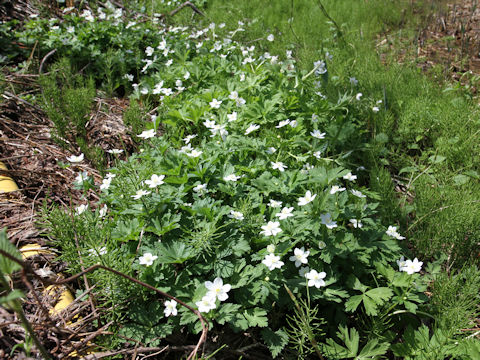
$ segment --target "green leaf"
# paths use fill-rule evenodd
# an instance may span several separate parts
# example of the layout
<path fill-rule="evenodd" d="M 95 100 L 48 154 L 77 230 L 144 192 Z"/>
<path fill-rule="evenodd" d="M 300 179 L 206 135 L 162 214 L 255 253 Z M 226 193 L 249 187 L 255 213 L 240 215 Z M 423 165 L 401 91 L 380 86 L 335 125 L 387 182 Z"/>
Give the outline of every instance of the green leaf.
<path fill-rule="evenodd" d="M 24 297 L 24 293 L 22 291 L 18 290 L 14 290 L 10 292 L 5 296 L 0 297 L 0 304 L 2 304 L 7 303 L 13 300 L 19 299 Z"/>
<path fill-rule="evenodd" d="M 393 296 L 393 292 L 390 288 L 386 287 L 380 287 L 369 290 L 364 294 L 369 297 L 378 305 L 382 305 Z"/>
<path fill-rule="evenodd" d="M 260 327 L 264 327 L 268 326 L 267 312 L 266 311 L 262 309 L 257 307 L 252 309 L 245 310 L 243 314 L 248 322 L 248 326 L 250 327 L 254 327 L 256 326 Z"/>
<path fill-rule="evenodd" d="M 363 297 L 363 295 L 354 295 L 356 296 L 352 296 L 350 299 L 349 298 L 345 304 L 345 310 L 348 311 L 352 312 L 355 311 L 362 301 Z"/>
<path fill-rule="evenodd" d="M 192 254 L 191 249 L 187 247 L 184 243 L 178 242 L 174 242 L 168 246 L 164 245 L 163 243 L 159 243 L 156 247 L 157 252 L 156 253 L 158 257 L 157 261 L 160 263 L 166 263 L 164 264 L 173 263 L 182 263 L 191 258 Z"/>
<path fill-rule="evenodd" d="M 372 339 L 374 340 L 369 341 L 363 348 L 360 353 L 355 359 L 356 360 L 362 360 L 371 359 L 377 356 L 384 355 L 388 350 L 391 344 L 387 343 L 381 343 L 379 344 L 377 339 Z"/>
<path fill-rule="evenodd" d="M 268 328 L 266 328 L 261 331 L 261 334 L 265 344 L 269 349 L 271 353 L 273 358 L 276 358 L 284 348 L 288 342 L 288 336 L 286 332 L 282 329 L 278 330 L 275 332 Z"/>
<path fill-rule="evenodd" d="M 221 305 L 216 313 L 215 319 L 219 324 L 223 325 L 227 322 L 229 322 L 235 319 L 235 316 L 239 311 L 242 305 L 230 303 L 226 303 L 222 305 Z"/>
<path fill-rule="evenodd" d="M 10 255 L 22 261 L 22 256 L 16 247 L 8 241 L 7 235 L 6 228 L 3 228 L 0 232 L 0 249 L 4 251 Z M 11 274 L 15 271 L 20 269 L 21 267 L 19 264 L 9 259 L 2 255 L 0 255 L 0 272 L 4 274 Z"/>
<path fill-rule="evenodd" d="M 458 186 L 466 184 L 470 179 L 468 176 L 461 174 L 457 175 L 453 177 L 454 184 Z"/>
<path fill-rule="evenodd" d="M 438 164 L 446 160 L 446 157 L 439 155 L 433 155 L 429 157 L 429 161 L 433 164 Z"/>

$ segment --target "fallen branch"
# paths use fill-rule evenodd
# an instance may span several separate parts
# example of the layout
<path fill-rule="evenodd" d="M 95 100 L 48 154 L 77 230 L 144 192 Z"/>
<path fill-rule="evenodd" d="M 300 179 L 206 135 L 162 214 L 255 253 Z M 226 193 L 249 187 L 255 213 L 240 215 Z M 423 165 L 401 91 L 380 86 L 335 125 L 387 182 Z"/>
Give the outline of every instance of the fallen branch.
<path fill-rule="evenodd" d="M 179 304 L 185 307 L 196 315 L 200 320 L 202 328 L 202 333 L 196 345 L 186 360 L 192 360 L 196 355 L 200 347 L 206 340 L 208 329 L 206 325 L 205 320 L 199 311 L 193 308 L 184 302 L 171 295 L 156 288 L 148 284 L 114 269 L 108 267 L 100 264 L 96 264 L 88 268 L 83 271 L 63 280 L 55 281 L 45 278 L 40 277 L 29 264 L 13 256 L 1 249 L 0 250 L 0 255 L 4 256 L 10 260 L 18 264 L 23 268 L 24 272 L 31 275 L 43 283 L 50 285 L 62 285 L 75 280 L 90 272 L 102 269 L 133 282 L 157 293 L 163 296 L 176 301 Z"/>

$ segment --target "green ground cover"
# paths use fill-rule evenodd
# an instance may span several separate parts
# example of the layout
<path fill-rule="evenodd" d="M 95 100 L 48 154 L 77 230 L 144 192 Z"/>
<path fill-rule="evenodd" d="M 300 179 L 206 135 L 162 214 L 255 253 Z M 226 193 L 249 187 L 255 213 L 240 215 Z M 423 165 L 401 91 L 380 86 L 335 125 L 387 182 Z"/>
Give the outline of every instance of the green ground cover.
<path fill-rule="evenodd" d="M 470 95 L 447 84 L 440 86 L 410 63 L 399 64 L 377 46 L 379 35 L 410 37 L 433 6 L 422 2 L 412 9 L 410 1 L 260 1 L 230 2 L 218 0 L 199 4 L 207 17 L 196 17 L 193 30 L 190 12 L 183 12 L 170 20 L 175 26 L 159 31 L 148 21 L 129 26 L 114 7 L 105 11 L 105 19 L 88 19 L 101 13 L 68 16 L 52 30 L 51 20 L 40 18 L 29 23 L 19 37 L 26 44 L 39 41 L 44 52 L 56 47 L 59 58 L 79 54 L 64 67 L 66 76 L 89 63 L 86 74 L 106 95 L 129 95 L 132 104 L 125 121 L 132 129 L 139 151 L 106 172 L 102 185 L 80 176 L 77 188 L 99 193 L 99 203 L 69 209 L 45 209 L 43 223 L 73 272 L 79 271 L 78 250 L 71 239 L 80 236 L 87 266 L 99 261 L 171 294 L 201 312 L 214 333 L 247 331 L 265 343 L 274 357 L 294 358 L 316 356 L 329 359 L 398 357 L 408 359 L 468 358 L 478 350 L 478 343 L 461 335 L 459 329 L 472 327 L 478 308 L 479 273 L 477 269 L 479 234 L 478 133 L 477 107 Z M 89 275 L 98 286 L 96 296 L 115 309 L 105 315 L 117 322 L 114 331 L 154 347 L 165 337 L 183 331 L 193 335 L 202 330 L 197 318 L 189 311 L 156 301 L 149 292 L 105 272 Z M 58 71 L 41 79 L 45 95 L 37 99 L 61 124 L 66 119 L 81 124 L 65 104 L 66 96 L 54 107 L 55 96 L 44 97 L 57 81 Z M 163 2 L 145 2 L 142 9 L 147 19 L 164 10 Z M 87 85 L 72 78 L 65 94 Z M 81 130 L 70 135 L 81 149 Z M 72 25 L 76 34 L 97 33 L 96 38 L 71 35 Z M 107 337 L 105 345 L 113 348 L 121 344 Z M 402 262 L 400 256 L 423 261 L 423 270 L 417 261 Z M 115 46 L 107 40 L 117 34 Z M 296 309 L 287 322 L 281 319 Z M 93 162 L 97 153 L 86 154 Z M 123 66 L 115 66 L 121 56 Z M 153 109 L 147 116 L 143 108 Z"/>

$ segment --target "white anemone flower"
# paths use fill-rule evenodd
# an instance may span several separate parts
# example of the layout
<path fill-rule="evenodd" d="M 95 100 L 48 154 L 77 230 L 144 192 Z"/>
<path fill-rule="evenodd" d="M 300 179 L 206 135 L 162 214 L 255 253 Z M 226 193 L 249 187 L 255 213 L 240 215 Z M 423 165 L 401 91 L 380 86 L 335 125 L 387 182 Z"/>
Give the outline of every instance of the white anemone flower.
<path fill-rule="evenodd" d="M 273 169 L 278 169 L 280 172 L 284 172 L 287 167 L 283 162 L 271 162 L 272 168 Z"/>
<path fill-rule="evenodd" d="M 140 199 L 142 197 L 151 193 L 150 191 L 142 190 L 138 190 L 135 195 L 131 195 L 132 198 L 136 200 Z"/>
<path fill-rule="evenodd" d="M 279 233 L 283 231 L 282 230 L 280 227 L 280 223 L 277 221 L 274 222 L 270 221 L 267 224 L 262 226 L 262 231 L 259 233 L 265 236 L 275 236 Z"/>
<path fill-rule="evenodd" d="M 155 188 L 160 185 L 164 184 L 163 178 L 164 180 L 165 176 L 166 175 L 160 175 L 153 174 L 150 179 L 151 180 L 145 180 L 145 184 L 146 184 L 151 188 Z"/>
<path fill-rule="evenodd" d="M 347 174 L 343 176 L 343 179 L 354 182 L 357 178 L 357 176 L 352 174 L 350 171 L 348 174 L 347 172 Z"/>
<path fill-rule="evenodd" d="M 292 212 L 294 208 L 292 207 L 285 207 L 278 213 L 274 215 L 280 219 L 278 220 L 284 220 L 288 218 L 293 216 Z"/>
<path fill-rule="evenodd" d="M 260 127 L 259 125 L 255 124 L 251 124 L 245 131 L 245 135 L 247 135 L 254 131 L 258 130 Z"/>
<path fill-rule="evenodd" d="M 178 315 L 177 314 L 177 310 L 176 305 L 177 307 L 177 302 L 174 300 L 168 300 L 164 302 L 165 307 L 164 311 L 165 317 L 174 316 Z"/>
<path fill-rule="evenodd" d="M 77 156 L 73 155 L 69 157 L 67 157 L 67 160 L 72 163 L 78 163 L 83 161 L 84 159 L 84 155 L 82 152 L 81 154 Z"/>
<path fill-rule="evenodd" d="M 314 130 L 314 131 L 310 133 L 311 136 L 316 138 L 319 139 L 324 139 L 326 134 L 327 133 L 323 133 L 318 130 Z"/>
<path fill-rule="evenodd" d="M 159 256 L 153 255 L 149 252 L 145 253 L 139 259 L 139 263 L 140 265 L 151 266 L 153 263 L 158 257 Z"/>
<path fill-rule="evenodd" d="M 228 299 L 228 294 L 227 294 L 231 289 L 231 285 L 229 284 L 225 284 L 224 286 L 222 278 L 218 277 L 214 279 L 213 283 L 209 281 L 205 281 L 205 287 L 206 287 L 208 291 L 206 296 L 209 296 L 214 298 L 218 298 L 219 301 L 224 301 Z"/>
<path fill-rule="evenodd" d="M 338 192 L 341 192 L 346 190 L 346 188 L 340 187 L 336 185 L 333 185 L 330 191 L 330 195 L 331 193 L 332 195 Z"/>
<path fill-rule="evenodd" d="M 237 220 L 244 220 L 244 214 L 238 211 L 231 210 L 229 215 L 227 216 L 230 218 Z"/>
<path fill-rule="evenodd" d="M 326 285 L 325 281 L 323 280 L 326 276 L 326 272 L 322 272 L 318 273 L 316 270 L 312 270 L 306 274 L 305 277 L 309 280 L 308 282 L 308 286 L 310 287 L 315 286 L 317 289 Z"/>
<path fill-rule="evenodd" d="M 156 133 L 155 129 L 149 129 L 151 130 L 146 130 L 141 133 L 142 134 L 136 135 L 141 138 L 146 139 L 154 137 Z"/>
<path fill-rule="evenodd" d="M 305 251 L 304 247 L 300 248 L 295 248 L 294 251 L 294 255 L 289 258 L 289 260 L 295 262 L 295 266 L 298 267 L 299 267 L 303 264 L 307 264 L 308 263 L 308 259 L 307 258 L 309 254 L 309 251 Z"/>
<path fill-rule="evenodd" d="M 207 313 L 211 310 L 216 308 L 216 302 L 215 304 L 216 298 L 211 296 L 207 294 L 199 301 L 195 303 L 198 308 L 198 311 L 202 313 Z"/>
<path fill-rule="evenodd" d="M 316 195 L 317 194 L 313 194 L 308 190 L 305 195 L 304 197 L 300 197 L 298 200 L 298 204 L 299 206 L 303 206 L 311 202 L 315 199 Z"/>
<path fill-rule="evenodd" d="M 280 256 L 277 256 L 272 253 L 268 253 L 270 254 L 267 254 L 262 262 L 265 266 L 267 266 L 270 271 L 274 270 L 276 268 L 281 268 L 284 264 L 284 262 L 280 261 Z"/>
<path fill-rule="evenodd" d="M 337 225 L 336 221 L 333 221 L 330 213 L 325 213 L 327 214 L 322 214 L 320 215 L 321 219 L 321 223 L 327 227 L 328 229 L 332 229 L 337 227 Z"/>

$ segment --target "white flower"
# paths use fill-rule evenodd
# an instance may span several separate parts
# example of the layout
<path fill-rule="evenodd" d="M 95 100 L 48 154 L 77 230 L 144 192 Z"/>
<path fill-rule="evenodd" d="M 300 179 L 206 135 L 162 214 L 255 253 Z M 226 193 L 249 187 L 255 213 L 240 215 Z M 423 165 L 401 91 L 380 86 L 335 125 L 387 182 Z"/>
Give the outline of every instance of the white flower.
<path fill-rule="evenodd" d="M 273 208 L 277 208 L 282 206 L 282 202 L 280 201 L 278 201 L 271 199 L 270 198 L 268 206 Z"/>
<path fill-rule="evenodd" d="M 326 134 L 327 133 L 322 133 L 318 130 L 314 130 L 314 131 L 310 133 L 310 135 L 318 139 L 324 139 Z"/>
<path fill-rule="evenodd" d="M 177 311 L 176 307 L 177 303 L 175 300 L 168 300 L 164 302 L 165 307 L 164 312 L 164 313 L 166 317 L 169 317 L 170 315 L 175 316 L 177 315 Z"/>
<path fill-rule="evenodd" d="M 106 215 L 108 208 L 106 204 L 103 204 L 105 205 L 101 208 L 100 208 L 99 212 L 99 216 L 102 217 L 104 217 Z"/>
<path fill-rule="evenodd" d="M 271 34 L 267 36 L 267 40 L 271 42 L 275 41 L 274 40 L 274 36 L 275 35 Z"/>
<path fill-rule="evenodd" d="M 276 268 L 281 268 L 284 264 L 284 262 L 280 261 L 280 256 L 276 256 L 272 253 L 270 253 L 265 256 L 264 260 L 262 260 L 262 263 L 267 266 L 270 271 L 274 270 Z"/>
<path fill-rule="evenodd" d="M 139 258 L 139 263 L 140 265 L 151 266 L 153 263 L 158 257 L 159 256 L 153 255 L 149 252 L 142 254 L 144 255 Z"/>
<path fill-rule="evenodd" d="M 106 190 L 110 187 L 113 177 L 109 176 L 107 176 L 111 174 L 107 174 L 106 179 L 105 177 L 102 181 L 102 184 L 100 186 L 100 190 Z"/>
<path fill-rule="evenodd" d="M 231 210 L 229 215 L 227 216 L 230 218 L 237 220 L 244 220 L 244 214 L 238 211 Z"/>
<path fill-rule="evenodd" d="M 213 129 L 216 125 L 215 121 L 213 120 L 207 120 L 203 122 L 203 125 L 208 128 L 211 129 Z"/>
<path fill-rule="evenodd" d="M 77 156 L 73 155 L 69 157 L 67 157 L 67 160 L 72 163 L 76 163 L 81 162 L 84 160 L 84 155 L 82 152 L 81 154 Z"/>
<path fill-rule="evenodd" d="M 306 192 L 305 197 L 300 197 L 298 200 L 298 204 L 299 206 L 303 206 L 311 202 L 315 199 L 316 195 L 317 194 L 312 194 L 309 190 L 307 191 Z"/>
<path fill-rule="evenodd" d="M 281 128 L 285 126 L 290 124 L 290 120 L 288 119 L 284 120 L 283 120 L 279 122 L 277 126 L 274 127 L 278 128 Z"/>
<path fill-rule="evenodd" d="M 338 192 L 341 192 L 346 190 L 346 188 L 343 188 L 336 185 L 333 185 L 330 191 L 330 195 L 331 193 L 332 195 Z"/>
<path fill-rule="evenodd" d="M 406 238 L 402 236 L 397 232 L 397 228 L 394 226 L 389 226 L 386 232 L 386 234 L 397 239 L 398 240 L 402 240 Z"/>
<path fill-rule="evenodd" d="M 223 280 L 221 278 L 217 277 L 218 278 L 215 278 L 213 283 L 209 281 L 205 281 L 205 287 L 206 287 L 208 291 L 206 295 L 207 296 L 215 298 L 218 298 L 219 301 L 224 301 L 228 298 L 228 294 L 227 294 L 231 289 L 231 285 L 229 284 L 223 284 Z"/>
<path fill-rule="evenodd" d="M 273 244 L 269 244 L 266 249 L 268 253 L 274 253 L 275 251 L 275 245 Z"/>
<path fill-rule="evenodd" d="M 245 73 L 241 73 L 240 76 L 240 80 L 241 82 L 245 81 L 245 77 L 246 77 Z"/>
<path fill-rule="evenodd" d="M 354 182 L 357 178 L 357 176 L 356 175 L 352 175 L 352 173 L 351 172 L 347 173 L 347 174 L 343 176 L 343 179 Z"/>
<path fill-rule="evenodd" d="M 190 74 L 189 71 L 186 71 L 186 72 L 183 77 L 185 79 L 183 80 L 188 80 L 190 78 Z"/>
<path fill-rule="evenodd" d="M 246 129 L 245 134 L 246 135 L 247 135 L 254 131 L 259 129 L 260 127 L 260 126 L 256 124 L 252 124 Z"/>
<path fill-rule="evenodd" d="M 159 176 L 155 174 L 153 174 L 150 180 L 146 180 L 145 183 L 146 184 L 151 188 L 155 188 L 160 185 L 164 184 L 163 178 L 164 180 L 165 176 L 166 175 L 161 175 Z"/>
<path fill-rule="evenodd" d="M 296 267 L 300 267 L 302 264 L 306 264 L 308 263 L 308 259 L 307 258 L 309 254 L 309 251 L 305 251 L 304 247 L 300 248 L 295 248 L 294 251 L 294 255 L 289 258 L 290 261 L 294 261 Z"/>
<path fill-rule="evenodd" d="M 379 110 L 379 107 L 375 106 L 376 107 L 372 107 L 372 111 L 375 113 L 379 112 L 380 108 Z"/>
<path fill-rule="evenodd" d="M 140 199 L 142 197 L 151 193 L 151 192 L 144 190 L 138 190 L 135 195 L 132 195 L 130 196 L 136 200 Z"/>
<path fill-rule="evenodd" d="M 289 207 L 285 207 L 278 213 L 274 215 L 280 219 L 278 220 L 283 220 L 288 218 L 289 217 L 293 216 L 292 212 L 294 208 L 293 207 L 287 208 Z"/>
<path fill-rule="evenodd" d="M 327 227 L 328 229 L 332 229 L 337 227 L 337 225 L 336 221 L 333 221 L 330 213 L 325 213 L 327 214 L 322 214 L 320 215 L 321 221 L 321 223 Z"/>
<path fill-rule="evenodd" d="M 155 129 L 149 129 L 151 130 L 146 130 L 141 133 L 142 134 L 136 135 L 141 138 L 146 139 L 154 137 L 156 133 Z"/>
<path fill-rule="evenodd" d="M 294 120 L 290 121 L 289 125 L 291 126 L 289 127 L 295 128 L 298 124 L 297 120 Z"/>
<path fill-rule="evenodd" d="M 208 295 L 207 293 L 202 299 L 202 300 L 195 303 L 197 305 L 199 313 L 200 312 L 208 313 L 209 311 L 216 308 L 216 304 L 215 302 L 216 298 Z"/>
<path fill-rule="evenodd" d="M 280 223 L 277 221 L 274 222 L 270 221 L 267 224 L 262 226 L 262 231 L 259 233 L 262 234 L 265 236 L 275 236 L 279 233 L 283 231 L 282 230 L 280 227 Z"/>
<path fill-rule="evenodd" d="M 87 172 L 79 172 L 75 179 L 75 183 L 79 184 L 77 185 L 81 185 L 84 183 L 82 182 L 88 181 L 89 177 Z"/>
<path fill-rule="evenodd" d="M 232 112 L 231 114 L 227 114 L 227 117 L 229 122 L 236 121 L 237 119 L 237 112 Z"/>
<path fill-rule="evenodd" d="M 312 270 L 305 275 L 305 276 L 308 280 L 309 278 L 308 285 L 309 287 L 316 286 L 314 287 L 319 288 L 326 285 L 324 280 L 323 280 L 326 276 L 326 272 L 322 272 L 318 273 L 316 270 Z"/>
<path fill-rule="evenodd" d="M 396 261 L 399 268 L 399 271 L 403 271 L 403 269 L 405 265 L 406 261 L 405 263 L 404 255 L 403 257 L 402 255 L 400 259 Z"/>
<path fill-rule="evenodd" d="M 207 184 L 197 184 L 193 189 L 193 191 L 199 194 L 199 195 L 203 195 L 207 190 Z"/>
<path fill-rule="evenodd" d="M 354 196 L 361 198 L 365 198 L 367 196 L 365 195 L 359 191 L 354 189 L 352 189 L 351 192 Z"/>
<path fill-rule="evenodd" d="M 221 107 L 220 106 L 222 102 L 223 101 L 220 101 L 214 98 L 210 103 L 209 101 L 209 106 L 210 104 L 211 108 L 217 109 Z"/>
<path fill-rule="evenodd" d="M 106 151 L 109 153 L 112 154 L 119 154 L 123 153 L 124 150 L 120 149 L 111 149 Z"/>
<path fill-rule="evenodd" d="M 147 56 L 151 56 L 153 54 L 154 50 L 154 48 L 153 48 L 149 46 L 148 46 L 145 51 L 145 53 Z"/>
<path fill-rule="evenodd" d="M 284 172 L 287 167 L 287 166 L 282 163 L 284 162 L 271 162 L 271 164 L 273 169 L 277 169 L 281 172 Z"/>
<path fill-rule="evenodd" d="M 102 256 L 106 254 L 107 254 L 107 248 L 104 246 L 98 249 L 90 249 L 89 248 L 88 253 L 93 256 L 98 256 L 98 255 Z"/>
<path fill-rule="evenodd" d="M 364 95 L 361 93 L 357 93 L 356 96 L 356 100 L 359 101 L 362 99 L 360 98 Z"/>
<path fill-rule="evenodd" d="M 237 101 L 239 98 L 238 92 L 236 91 L 232 91 L 229 96 L 229 99 Z"/>
<path fill-rule="evenodd" d="M 41 268 L 35 271 L 35 273 L 41 277 L 44 278 L 46 278 L 52 276 L 56 275 L 55 274 L 53 271 L 48 268 Z"/>
<path fill-rule="evenodd" d="M 349 80 L 352 86 L 354 86 L 358 85 L 358 80 L 354 77 L 350 77 Z"/>
<path fill-rule="evenodd" d="M 266 152 L 271 155 L 272 154 L 276 152 L 278 150 L 274 147 L 271 147 L 267 148 Z"/>
<path fill-rule="evenodd" d="M 226 176 L 222 179 L 225 181 L 231 181 L 235 182 L 242 177 L 240 176 L 236 176 L 235 174 L 231 174 Z"/>
<path fill-rule="evenodd" d="M 408 272 L 406 273 L 410 275 L 412 274 L 420 271 L 422 267 L 423 263 L 416 258 L 412 261 L 413 260 L 406 260 L 404 263 L 402 269 L 401 267 L 401 271 Z"/>
<path fill-rule="evenodd" d="M 326 243 L 323 241 L 319 241 L 319 244 L 318 245 L 320 250 L 324 249 L 326 247 Z"/>
<path fill-rule="evenodd" d="M 196 137 L 198 136 L 195 134 L 193 135 L 189 135 L 182 140 L 186 143 L 184 144 L 189 144 L 191 140 L 195 138 Z"/>
<path fill-rule="evenodd" d="M 85 212 L 88 208 L 88 204 L 81 204 L 81 205 L 75 208 L 75 214 L 78 215 L 79 215 Z"/>
<path fill-rule="evenodd" d="M 360 221 L 356 219 L 350 219 L 349 221 L 353 226 L 355 228 L 361 228 L 363 227 L 363 223 Z"/>
<path fill-rule="evenodd" d="M 199 151 L 195 149 L 193 149 L 190 153 L 186 153 L 187 156 L 196 158 L 197 157 L 198 157 L 204 152 L 200 151 Z"/>

